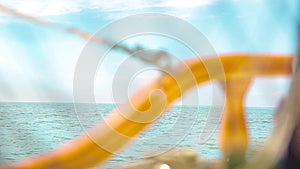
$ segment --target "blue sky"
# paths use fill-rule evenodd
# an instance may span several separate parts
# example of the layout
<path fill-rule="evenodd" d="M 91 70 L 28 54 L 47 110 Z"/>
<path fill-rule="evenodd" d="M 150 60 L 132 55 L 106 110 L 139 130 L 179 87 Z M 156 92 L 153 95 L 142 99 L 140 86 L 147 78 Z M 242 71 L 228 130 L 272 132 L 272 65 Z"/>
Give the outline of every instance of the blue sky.
<path fill-rule="evenodd" d="M 185 1 L 175 0 L 162 1 L 158 0 L 146 1 L 137 0 L 127 1 L 116 0 L 108 1 L 100 1 L 92 0 L 88 1 L 56 0 L 47 1 L 29 0 L 25 1 L 17 0 L 2 0 L 0 3 L 18 11 L 49 21 L 80 29 L 92 33 L 96 32 L 104 26 L 116 20 L 129 15 L 150 12 L 162 13 L 176 16 L 183 19 L 197 27 L 210 41 L 217 53 L 238 52 L 261 52 L 284 53 L 295 53 L 297 43 L 297 26 L 299 22 L 299 2 L 295 0 L 288 0 L 284 1 L 274 0 L 203 0 L 197 1 L 189 0 Z M 77 60 L 86 42 L 71 34 L 18 19 L 0 12 L 0 101 L 72 102 L 73 98 L 72 91 L 73 76 Z M 249 106 L 275 106 L 288 87 L 289 79 L 284 77 L 276 78 L 258 78 L 252 87 L 247 100 Z M 111 79 L 117 66 L 127 55 L 115 54 L 117 59 L 108 59 L 97 76 L 95 82 L 96 86 L 95 93 L 98 102 L 111 102 Z M 175 54 L 181 58 L 191 57 L 192 54 L 177 45 L 174 51 L 174 43 L 170 40 L 165 40 L 161 47 Z M 200 104 L 211 104 L 213 86 L 207 85 L 197 90 L 200 96 L 205 96 L 205 98 L 200 97 Z M 139 38 L 130 44 L 139 43 L 149 48 L 155 44 L 160 45 L 157 38 L 143 38 Z M 148 72 L 138 77 L 130 91 L 134 91 L 152 74 Z M 187 96 L 192 104 L 194 100 L 192 96 Z"/>

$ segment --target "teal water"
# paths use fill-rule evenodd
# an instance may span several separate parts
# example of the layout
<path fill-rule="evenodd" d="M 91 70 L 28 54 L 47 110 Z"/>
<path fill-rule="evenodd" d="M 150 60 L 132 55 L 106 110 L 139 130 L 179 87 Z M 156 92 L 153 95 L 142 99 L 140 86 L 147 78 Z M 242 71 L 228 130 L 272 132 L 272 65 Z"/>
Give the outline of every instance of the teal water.
<path fill-rule="evenodd" d="M 34 154 L 48 151 L 60 145 L 78 135 L 101 119 L 112 110 L 115 106 L 111 104 L 100 104 L 96 106 L 86 105 L 82 105 L 76 112 L 73 104 L 69 103 L 0 103 L 0 162 L 3 164 L 23 159 Z M 138 138 L 134 140 L 132 144 L 101 168 L 109 168 L 122 165 L 139 160 L 151 152 L 162 152 L 174 149 L 192 149 L 197 151 L 201 157 L 210 158 L 219 158 L 221 154 L 218 148 L 217 140 L 219 127 L 219 123 L 222 113 L 222 108 L 213 108 L 208 106 L 196 107 L 178 106 L 168 111 L 151 127 Z M 262 147 L 273 126 L 273 122 L 274 108 L 257 108 L 249 107 L 247 111 L 248 127 L 250 131 L 251 142 L 249 154 L 255 152 L 258 148 Z"/>

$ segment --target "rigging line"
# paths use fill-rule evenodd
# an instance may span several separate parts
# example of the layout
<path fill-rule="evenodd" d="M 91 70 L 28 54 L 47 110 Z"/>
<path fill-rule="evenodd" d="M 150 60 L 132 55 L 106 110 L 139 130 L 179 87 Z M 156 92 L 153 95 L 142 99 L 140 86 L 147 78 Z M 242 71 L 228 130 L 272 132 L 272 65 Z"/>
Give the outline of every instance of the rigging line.
<path fill-rule="evenodd" d="M 164 51 L 152 52 L 148 52 L 148 55 L 133 55 L 135 56 L 131 55 L 133 54 L 146 49 L 139 45 L 137 45 L 133 48 L 132 49 L 124 45 L 118 44 L 116 44 L 108 40 L 102 38 L 98 36 L 93 36 L 93 35 L 89 33 L 75 28 L 69 27 L 56 23 L 47 22 L 32 16 L 18 12 L 1 4 L 0 5 L 0 11 L 1 11 L 9 15 L 31 22 L 48 27 L 57 29 L 68 32 L 81 38 L 88 41 L 105 45 L 108 47 L 112 47 L 112 49 L 116 49 L 121 51 L 129 55 L 139 59 L 142 62 L 156 66 L 160 68 L 169 68 L 170 63 L 171 59 L 170 54 Z M 163 66 L 161 61 L 162 61 L 166 60 L 170 62 L 164 63 L 163 62 Z"/>
<path fill-rule="evenodd" d="M 85 32 L 75 28 L 67 27 L 63 25 L 56 23 L 47 22 L 32 16 L 18 12 L 1 4 L 0 5 L 0 11 L 1 11 L 9 15 L 14 16 L 21 19 L 31 22 L 48 27 L 49 27 L 66 31 L 72 34 L 76 35 L 85 40 L 92 40 L 93 42 L 107 44 L 105 45 L 110 45 L 110 43 L 102 38 L 98 37 L 94 37 L 89 33 Z"/>

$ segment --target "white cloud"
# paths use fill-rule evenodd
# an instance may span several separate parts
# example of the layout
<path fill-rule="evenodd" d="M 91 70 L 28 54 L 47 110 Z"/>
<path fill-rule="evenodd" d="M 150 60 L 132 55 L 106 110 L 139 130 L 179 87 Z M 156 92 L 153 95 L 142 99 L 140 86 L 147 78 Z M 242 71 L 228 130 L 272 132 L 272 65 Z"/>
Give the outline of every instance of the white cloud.
<path fill-rule="evenodd" d="M 2 19 L 0 14 L 0 24 L 2 24 L 6 23 L 6 21 L 3 17 Z"/>
<path fill-rule="evenodd" d="M 153 8 L 157 7 L 164 8 L 193 8 L 209 4 L 215 0 L 202 0 L 198 1 L 190 0 L 183 1 L 179 0 L 157 1 L 148 1 L 134 0 L 128 1 L 118 0 L 106 1 L 92 0 L 88 1 L 78 0 L 77 1 L 71 0 L 50 0 L 46 1 L 34 0 L 25 0 L 27 1 L 19 0 L 5 0 L 0 2 L 11 8 L 23 13 L 32 15 L 37 16 L 41 16 L 60 15 L 79 11 L 83 9 L 100 9 L 106 11 L 128 11 L 149 8 Z"/>
<path fill-rule="evenodd" d="M 8 0 L 6 1 L 2 1 L 2 4 L 10 8 L 22 13 L 31 15 L 36 16 L 43 16 L 58 15 L 80 11 L 81 6 L 79 2 L 73 3 L 71 2 L 73 1 L 65 0 L 60 1 L 58 0 L 44 1 L 32 0 L 28 0 L 24 1 L 20 0 Z"/>
<path fill-rule="evenodd" d="M 211 4 L 214 0 L 186 0 L 182 1 L 184 0 L 169 0 L 167 1 L 163 3 L 162 2 L 162 6 L 167 7 L 184 8 L 193 8 L 206 5 Z"/>

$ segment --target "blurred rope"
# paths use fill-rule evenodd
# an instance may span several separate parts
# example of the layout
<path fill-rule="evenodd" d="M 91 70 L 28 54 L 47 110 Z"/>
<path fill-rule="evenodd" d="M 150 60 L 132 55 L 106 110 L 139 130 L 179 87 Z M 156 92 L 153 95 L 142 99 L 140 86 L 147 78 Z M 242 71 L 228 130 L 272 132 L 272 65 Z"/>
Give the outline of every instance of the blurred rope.
<path fill-rule="evenodd" d="M 70 33 L 79 37 L 85 40 L 90 41 L 104 45 L 113 49 L 119 50 L 142 61 L 142 62 L 156 66 L 160 68 L 168 68 L 170 64 L 171 59 L 170 54 L 164 51 L 153 52 L 147 51 L 147 55 L 138 55 L 139 51 L 143 51 L 146 49 L 139 45 L 137 45 L 133 48 L 130 48 L 124 45 L 118 44 L 116 44 L 108 40 L 84 31 L 74 28 L 65 26 L 61 24 L 49 22 L 39 19 L 35 17 L 18 12 L 1 4 L 0 5 L 0 11 L 1 11 L 9 15 L 31 22 L 47 27 L 56 29 Z"/>
<path fill-rule="evenodd" d="M 14 169 L 26 168 L 37 169 L 64 168 L 75 169 L 90 168 L 103 163 L 109 159 L 119 151 L 135 137 L 152 124 L 153 120 L 157 118 L 172 106 L 176 100 L 189 90 L 208 81 L 215 80 L 219 81 L 232 80 L 243 77 L 289 75 L 292 73 L 292 55 L 247 54 L 237 53 L 238 54 L 224 55 L 217 57 L 211 57 L 201 60 L 197 57 L 188 59 L 183 62 L 186 64 L 178 64 L 174 69 L 174 75 L 167 74 L 149 83 L 130 98 L 130 102 L 114 109 L 104 120 L 100 121 L 86 133 L 84 133 L 58 148 L 44 154 L 39 155 L 5 166 L 0 166 L 1 169 L 9 168 Z M 276 139 L 278 135 L 273 135 L 271 144 L 266 145 L 268 151 L 261 155 L 256 167 L 249 166 L 243 167 L 243 169 L 266 169 L 274 163 L 277 157 L 276 150 L 283 147 L 281 143 L 286 141 L 286 129 L 286 124 L 277 126 L 276 131 L 280 131 L 280 140 Z M 239 149 L 231 149 L 230 137 L 225 136 L 220 138 L 225 143 L 223 148 L 227 150 L 240 151 L 234 152 L 228 155 L 238 155 L 245 150 L 242 144 Z M 165 98 L 160 98 L 161 95 L 152 96 L 151 91 L 159 90 L 165 94 Z M 223 65 L 224 72 L 214 71 L 211 75 L 208 70 L 218 70 L 219 65 Z M 244 92 L 248 85 L 245 83 L 239 91 Z M 228 123 L 239 119 L 233 116 L 233 119 L 224 121 Z M 293 116 L 283 116 L 282 119 L 291 118 Z M 232 99 L 239 99 L 241 95 L 239 94 Z M 241 81 L 234 81 L 238 86 Z M 240 124 L 236 124 L 235 128 L 239 128 Z M 229 85 L 233 89 L 229 91 L 234 91 L 233 85 Z M 231 100 L 232 106 L 236 103 Z M 230 92 L 228 96 L 235 93 Z M 227 131 L 232 130 L 226 128 Z M 234 160 L 232 164 L 236 164 Z M 221 61 L 222 64 L 217 64 Z"/>
<path fill-rule="evenodd" d="M 47 22 L 34 17 L 17 12 L 0 4 L 0 11 L 16 17 L 22 19 L 48 27 L 62 30 L 75 35 L 83 39 L 108 46 L 122 51 L 141 60 L 146 63 L 158 66 L 159 67 L 164 67 L 170 63 L 170 59 L 166 60 L 170 55 L 166 52 L 151 52 L 143 53 L 139 52 L 145 49 L 139 45 L 134 48 L 130 48 L 124 45 L 116 44 L 97 36 L 93 36 L 89 33 L 80 30 L 55 23 Z M 279 130 L 281 126 L 277 126 L 274 131 L 281 133 L 275 133 L 267 146 L 266 151 L 259 156 L 258 157 L 268 157 L 268 160 L 261 158 L 253 165 L 246 165 L 245 168 L 268 168 L 274 164 L 280 157 L 284 148 L 284 144 L 281 143 L 287 143 L 288 137 L 293 133 L 289 133 L 294 126 L 293 125 L 297 123 L 297 118 L 293 118 L 298 116 L 299 108 L 296 106 L 299 101 L 298 88 L 300 80 L 300 76 L 295 76 L 286 102 L 284 102 L 282 106 L 280 106 L 279 111 L 284 110 L 289 110 L 290 116 L 287 117 L 285 123 L 289 122 L 286 128 Z M 62 159 L 72 159 L 69 161 L 63 161 L 61 165 L 74 165 L 70 162 L 77 162 L 78 166 L 73 167 L 87 166 L 91 166 L 104 161 L 113 154 L 108 153 L 103 150 L 98 150 L 94 147 L 94 144 L 90 144 L 88 139 L 82 136 L 76 142 L 79 146 L 75 144 L 64 149 L 58 149 L 57 153 L 51 154 L 47 157 L 39 159 L 35 159 L 36 161 L 35 165 L 39 167 L 41 166 L 48 167 L 52 165 L 58 165 L 58 161 Z M 274 74 L 279 72 L 290 71 L 287 69 L 281 69 L 276 73 L 275 68 L 269 70 L 266 65 L 262 66 L 257 63 L 259 59 L 252 56 L 249 59 L 250 61 L 246 62 L 250 66 L 254 66 L 253 72 L 249 71 L 248 67 L 240 67 L 241 70 L 236 70 L 236 72 L 242 72 L 243 68 L 246 72 L 255 74 L 259 68 L 264 69 L 267 73 L 271 70 L 275 72 Z M 167 82 L 158 84 L 165 85 L 160 88 L 167 90 L 164 93 L 169 93 L 170 97 L 168 101 L 170 103 L 182 94 L 178 92 L 176 86 L 172 89 L 169 85 L 173 83 L 172 79 L 167 76 L 160 79 Z M 85 157 L 93 162 L 87 163 L 83 163 L 86 161 L 75 161 L 81 158 L 82 154 L 77 152 L 89 152 L 90 149 L 96 151 Z M 228 64 L 228 72 L 232 71 L 230 65 L 238 65 L 242 63 L 241 58 L 235 56 Z M 126 134 L 135 136 L 147 125 L 136 128 L 131 128 L 134 130 L 126 130 Z M 229 136 L 228 138 L 226 134 L 222 139 L 224 143 L 223 147 L 227 148 L 231 151 L 231 147 L 232 143 Z M 144 104 L 141 107 L 150 105 L 147 98 L 148 94 L 143 97 L 139 97 L 148 92 L 141 91 L 142 94 L 135 96 L 138 98 L 144 98 L 144 102 L 138 102 Z M 238 151 L 243 152 L 234 154 L 236 156 L 244 153 L 247 142 L 247 138 L 245 138 L 245 142 Z M 197 62 L 197 64 L 191 64 L 191 66 L 196 73 L 203 62 Z M 81 147 L 78 149 L 80 150 L 72 152 L 69 154 L 64 154 L 68 148 Z M 280 150 L 278 154 L 268 154 L 273 152 L 272 150 L 276 148 Z M 124 125 L 122 120 L 118 127 L 123 129 L 123 126 L 131 126 L 129 125 Z M 268 63 L 277 60 L 274 58 L 269 58 Z M 26 160 L 24 163 L 20 163 L 21 166 L 29 165 Z M 126 141 L 120 143 L 119 148 L 126 144 Z M 98 154 L 103 154 L 107 155 L 100 157 L 103 159 L 97 159 L 99 158 Z M 281 59 L 290 63 L 288 59 L 283 57 Z M 161 64 L 161 59 L 168 61 Z M 156 87 L 158 86 L 155 82 L 154 85 L 149 87 Z M 80 145 L 90 145 L 90 147 L 85 147 Z M 257 62 L 249 62 L 253 59 Z M 186 79 L 186 76 L 182 76 L 182 79 Z M 245 87 L 247 87 L 249 83 L 245 83 Z M 58 160 L 52 160 L 55 156 Z M 224 121 L 229 124 L 230 120 Z M 231 128 L 229 126 L 227 134 Z M 245 137 L 247 133 L 242 133 Z M 276 69 L 280 68 L 277 64 Z M 175 87 L 176 92 L 172 91 Z M 235 60 L 237 64 L 233 64 Z M 198 83 L 203 82 L 199 80 Z M 132 122 L 125 122 L 129 124 Z M 266 59 L 267 58 L 259 58 L 261 59 Z M 298 75 L 300 74 L 298 69 Z M 242 127 L 236 127 L 240 129 Z M 202 75 L 201 72 L 198 74 Z M 105 138 L 107 140 L 111 140 L 106 138 Z"/>

